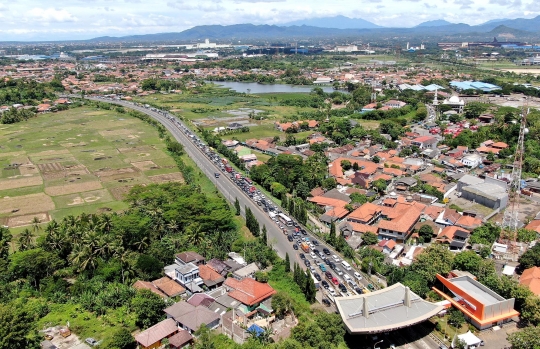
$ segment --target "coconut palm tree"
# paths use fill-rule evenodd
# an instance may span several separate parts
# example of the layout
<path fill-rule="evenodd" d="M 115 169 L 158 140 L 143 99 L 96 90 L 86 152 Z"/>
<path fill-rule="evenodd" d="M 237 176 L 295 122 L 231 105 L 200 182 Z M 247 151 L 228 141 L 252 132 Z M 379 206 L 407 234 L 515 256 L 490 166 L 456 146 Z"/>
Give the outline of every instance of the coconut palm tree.
<path fill-rule="evenodd" d="M 40 225 L 41 222 L 39 218 L 38 217 L 34 217 L 32 221 L 32 228 L 33 232 L 37 234 L 42 229 Z"/>
<path fill-rule="evenodd" d="M 26 228 L 20 233 L 18 241 L 19 251 L 24 251 L 35 248 L 34 242 L 34 238 L 35 236 L 34 234 L 30 229 Z"/>
<path fill-rule="evenodd" d="M 186 232 L 187 241 L 193 245 L 197 247 L 204 245 L 204 244 L 206 240 L 207 233 L 203 231 L 203 230 L 200 224 L 193 224 L 189 226 Z"/>
<path fill-rule="evenodd" d="M 89 246 L 80 243 L 75 245 L 69 257 L 69 260 L 77 269 L 80 272 L 84 271 L 88 269 L 95 269 L 97 262 L 97 257 Z"/>

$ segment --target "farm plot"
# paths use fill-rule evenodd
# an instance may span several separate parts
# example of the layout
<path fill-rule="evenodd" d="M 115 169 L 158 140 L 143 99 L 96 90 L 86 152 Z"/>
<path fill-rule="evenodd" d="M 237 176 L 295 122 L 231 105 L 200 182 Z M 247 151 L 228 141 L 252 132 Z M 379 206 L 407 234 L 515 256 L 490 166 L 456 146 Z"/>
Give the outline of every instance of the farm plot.
<path fill-rule="evenodd" d="M 36 216 L 42 223 L 55 219 L 60 219 L 71 214 L 120 211 L 128 207 L 122 200 L 134 185 L 168 181 L 184 181 L 173 159 L 168 155 L 165 145 L 154 128 L 140 120 L 114 111 L 105 111 L 82 107 L 61 112 L 42 115 L 23 123 L 2 126 L 0 137 L 0 223 L 13 227 L 28 225 Z"/>

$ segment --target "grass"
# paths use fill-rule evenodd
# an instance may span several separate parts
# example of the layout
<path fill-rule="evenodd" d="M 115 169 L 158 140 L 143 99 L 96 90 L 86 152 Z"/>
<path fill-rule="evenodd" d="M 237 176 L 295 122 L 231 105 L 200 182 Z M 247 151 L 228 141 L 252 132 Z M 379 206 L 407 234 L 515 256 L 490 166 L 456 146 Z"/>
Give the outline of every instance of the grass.
<path fill-rule="evenodd" d="M 117 187 L 153 183 L 149 176 L 179 172 L 174 161 L 167 153 L 164 142 L 160 139 L 156 129 L 140 120 L 113 110 L 101 110 L 88 107 L 80 107 L 56 113 L 42 114 L 26 122 L 0 126 L 0 198 L 8 197 L 13 198 L 44 192 L 51 196 L 55 206 L 47 212 L 55 220 L 71 215 L 109 211 L 118 211 L 126 208 L 126 204 L 116 199 L 110 190 Z M 158 169 L 145 168 L 141 170 L 131 163 L 152 160 Z M 0 220 L 4 222 L 23 213 L 1 212 Z M 100 182 L 104 188 L 95 189 L 92 183 Z M 24 165 L 20 167 L 8 166 L 15 163 Z M 42 212 L 33 212 L 31 206 L 29 214 L 37 214 Z M 131 172 L 113 172 L 120 169 Z"/>
<path fill-rule="evenodd" d="M 127 308 L 121 307 L 113 311 L 109 311 L 104 315 L 99 317 L 94 314 L 83 309 L 79 304 L 49 304 L 50 312 L 38 321 L 38 329 L 46 328 L 54 326 L 65 326 L 68 321 L 70 328 L 83 342 L 85 338 L 92 337 L 99 341 L 110 337 L 119 329 L 118 324 L 124 324 L 132 333 L 136 328 L 134 314 L 129 312 Z"/>

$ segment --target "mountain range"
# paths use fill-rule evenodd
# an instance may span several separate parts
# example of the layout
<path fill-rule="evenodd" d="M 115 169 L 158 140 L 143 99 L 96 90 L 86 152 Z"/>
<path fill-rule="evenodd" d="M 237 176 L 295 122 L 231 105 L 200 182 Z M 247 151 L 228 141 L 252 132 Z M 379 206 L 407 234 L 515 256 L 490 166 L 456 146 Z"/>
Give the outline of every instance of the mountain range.
<path fill-rule="evenodd" d="M 117 37 L 101 37 L 89 40 L 96 42 L 112 42 L 187 41 L 201 40 L 207 38 L 215 40 L 252 40 L 289 39 L 296 40 L 304 38 L 344 38 L 389 35 L 430 36 L 480 36 L 506 34 L 517 36 L 534 37 L 540 36 L 540 16 L 529 19 L 520 18 L 516 19 L 503 19 L 491 20 L 482 24 L 473 26 L 462 23 L 451 23 L 443 19 L 424 22 L 412 28 L 390 28 L 382 27 L 363 19 L 340 16 L 295 21 L 281 25 L 264 25 L 240 24 L 224 26 L 220 25 L 207 25 L 197 26 L 178 33 L 165 33 Z"/>

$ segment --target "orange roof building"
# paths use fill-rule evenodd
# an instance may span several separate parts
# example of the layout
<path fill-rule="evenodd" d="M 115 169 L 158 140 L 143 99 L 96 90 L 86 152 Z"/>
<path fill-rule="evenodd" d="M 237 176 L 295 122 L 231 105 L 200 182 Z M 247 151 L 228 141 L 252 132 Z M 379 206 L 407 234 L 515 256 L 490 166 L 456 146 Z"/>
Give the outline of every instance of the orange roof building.
<path fill-rule="evenodd" d="M 370 224 L 377 220 L 380 216 L 382 212 L 382 208 L 379 206 L 369 202 L 367 202 L 349 214 L 348 218 L 346 219 L 350 222 L 365 224 Z"/>
<path fill-rule="evenodd" d="M 228 289 L 233 289 L 227 294 L 231 297 L 239 301 L 243 304 L 250 307 L 256 306 L 276 293 L 276 291 L 268 284 L 259 282 L 249 277 L 239 280 L 232 278 L 227 278 L 224 284 Z"/>
<path fill-rule="evenodd" d="M 479 282 L 467 275 L 453 278 L 446 278 L 437 273 L 436 278 L 443 284 L 445 292 L 434 287 L 433 290 L 451 303 L 453 307 L 461 311 L 470 322 L 476 327 L 481 330 L 487 329 L 508 322 L 514 317 L 519 316 L 519 312 L 514 309 L 515 298 L 505 299 Z"/>
<path fill-rule="evenodd" d="M 528 287 L 531 291 L 532 292 L 538 296 L 540 296 L 540 267 L 531 267 L 533 268 L 526 269 L 522 274 L 519 280 L 519 283 Z"/>
<path fill-rule="evenodd" d="M 540 220 L 532 220 L 530 223 L 525 226 L 525 229 L 530 230 L 537 231 L 535 232 L 540 233 Z"/>

